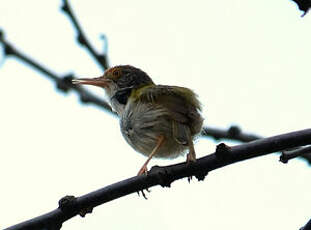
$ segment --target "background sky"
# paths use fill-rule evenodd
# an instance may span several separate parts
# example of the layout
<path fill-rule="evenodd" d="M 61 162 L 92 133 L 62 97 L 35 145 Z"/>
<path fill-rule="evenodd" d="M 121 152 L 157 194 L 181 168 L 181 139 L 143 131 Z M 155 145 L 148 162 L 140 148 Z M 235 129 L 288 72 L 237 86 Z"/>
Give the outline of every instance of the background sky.
<path fill-rule="evenodd" d="M 156 83 L 189 87 L 197 92 L 204 106 L 205 125 L 224 128 L 237 124 L 245 131 L 264 136 L 271 136 L 310 127 L 311 108 L 310 104 L 311 16 L 307 14 L 303 19 L 295 3 L 289 0 L 257 1 L 228 0 L 224 1 L 201 0 L 189 1 L 138 1 L 92 1 L 74 0 L 71 4 L 85 32 L 98 51 L 104 50 L 99 34 L 106 34 L 109 42 L 109 58 L 111 65 L 130 64 L 145 70 Z M 79 196 L 123 179 L 134 176 L 146 159 L 136 152 L 122 139 L 117 118 L 92 105 L 82 105 L 74 93 L 65 94 L 56 90 L 54 83 L 14 58 L 4 58 L 2 54 L 0 58 L 0 102 L 1 106 L 0 121 L 0 160 L 1 190 L 0 228 L 7 227 L 50 211 L 57 207 L 58 200 L 65 195 Z M 171 188 L 154 187 L 147 201 L 133 194 L 95 208 L 86 218 L 75 217 L 64 224 L 62 229 L 173 229 L 250 229 L 299 229 L 311 218 L 310 191 L 311 168 L 304 161 L 294 160 L 285 165 L 280 163 L 276 154 L 239 163 L 211 172 L 203 182 L 192 181 L 190 186 L 185 178 L 173 183 Z M 6 38 L 18 48 L 60 75 L 73 72 L 80 77 L 98 77 L 102 72 L 86 52 L 75 42 L 75 32 L 66 15 L 60 11 L 61 1 L 21 0 L 1 1 L 0 14 L 0 27 L 5 30 Z M 195 148 L 199 157 L 213 152 L 218 142 L 208 138 L 198 139 Z M 152 160 L 150 165 L 166 165 L 186 160 L 183 157 L 175 160 Z M 89 87 L 94 92 L 104 97 L 104 91 Z"/>

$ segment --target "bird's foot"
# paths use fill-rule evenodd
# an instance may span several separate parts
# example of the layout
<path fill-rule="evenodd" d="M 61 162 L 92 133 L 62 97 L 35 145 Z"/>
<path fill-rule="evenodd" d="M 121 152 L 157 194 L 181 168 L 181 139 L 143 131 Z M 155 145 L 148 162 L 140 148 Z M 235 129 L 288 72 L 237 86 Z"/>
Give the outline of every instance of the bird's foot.
<path fill-rule="evenodd" d="M 141 169 L 139 171 L 137 175 L 138 176 L 143 175 L 147 175 L 148 170 L 146 165 L 143 165 Z M 137 192 L 138 196 L 140 196 L 140 192 L 144 198 L 147 199 L 147 197 L 144 191 L 145 190 L 141 190 Z M 147 187 L 146 191 L 149 193 L 150 193 L 150 191 Z"/>
<path fill-rule="evenodd" d="M 145 190 L 139 190 L 141 191 L 137 191 L 138 196 L 140 196 L 140 192 L 142 194 L 143 198 L 147 200 L 148 199 L 144 191 Z M 148 189 L 144 189 L 149 193 L 152 192 L 147 188 Z"/>
<path fill-rule="evenodd" d="M 188 165 L 192 163 L 192 162 L 196 162 L 196 158 L 195 154 L 194 154 L 190 152 L 190 153 L 187 154 L 187 160 L 186 160 Z"/>

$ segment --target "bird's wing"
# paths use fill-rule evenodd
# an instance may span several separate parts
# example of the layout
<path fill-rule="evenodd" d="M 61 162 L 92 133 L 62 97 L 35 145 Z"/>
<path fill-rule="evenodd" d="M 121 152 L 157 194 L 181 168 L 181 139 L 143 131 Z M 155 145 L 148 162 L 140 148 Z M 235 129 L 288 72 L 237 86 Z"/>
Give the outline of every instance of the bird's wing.
<path fill-rule="evenodd" d="M 187 88 L 174 86 L 168 86 L 156 85 L 154 86 L 146 87 L 142 89 L 137 92 L 138 94 L 136 98 L 143 102 L 152 103 L 156 104 L 167 109 L 171 116 L 170 117 L 172 120 L 172 131 L 175 138 L 179 143 L 183 144 L 187 144 L 192 133 L 196 132 L 192 130 L 195 119 L 200 118 L 199 112 L 201 108 L 200 102 L 198 101 L 197 97 L 193 91 Z"/>

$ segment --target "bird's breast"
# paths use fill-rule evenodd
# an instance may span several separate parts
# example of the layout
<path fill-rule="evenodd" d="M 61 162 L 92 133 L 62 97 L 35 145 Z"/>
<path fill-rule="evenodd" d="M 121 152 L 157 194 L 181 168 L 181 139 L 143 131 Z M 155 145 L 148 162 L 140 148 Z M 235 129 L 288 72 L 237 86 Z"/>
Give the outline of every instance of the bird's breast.
<path fill-rule="evenodd" d="M 172 132 L 172 123 L 169 117 L 169 113 L 166 109 L 156 105 L 150 103 L 134 102 L 129 102 L 125 107 L 124 111 L 121 116 L 120 122 L 120 126 L 122 134 L 126 141 L 137 151 L 143 154 L 148 156 L 152 152 L 153 148 L 157 145 L 158 140 L 161 135 L 165 137 L 165 142 L 161 148 L 161 151 L 154 157 L 174 157 L 176 153 L 180 153 L 185 147 L 178 145 L 175 141 L 171 140 Z"/>

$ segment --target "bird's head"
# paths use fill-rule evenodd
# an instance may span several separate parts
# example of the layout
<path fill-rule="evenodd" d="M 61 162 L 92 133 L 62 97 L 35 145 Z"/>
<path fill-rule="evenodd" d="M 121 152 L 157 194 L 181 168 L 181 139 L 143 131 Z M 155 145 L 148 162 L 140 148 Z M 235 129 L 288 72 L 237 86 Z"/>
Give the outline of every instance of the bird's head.
<path fill-rule="evenodd" d="M 88 78 L 74 79 L 72 84 L 79 84 L 92 85 L 104 88 L 107 94 L 110 99 L 110 102 L 114 110 L 119 111 L 123 108 L 127 101 L 127 100 L 131 93 L 133 89 L 138 89 L 145 86 L 154 84 L 152 80 L 146 73 L 139 69 L 135 67 L 128 65 L 120 65 L 108 69 L 105 71 L 103 76 L 95 78 Z"/>
<path fill-rule="evenodd" d="M 139 69 L 135 67 L 128 65 L 120 65 L 108 69 L 105 71 L 103 76 L 96 78 L 88 78 L 74 79 L 72 82 L 75 84 L 79 84 L 92 85 L 104 88 L 109 97 L 113 97 L 119 90 L 130 89 L 137 89 L 147 85 L 154 84 L 152 80 L 146 73 Z"/>

